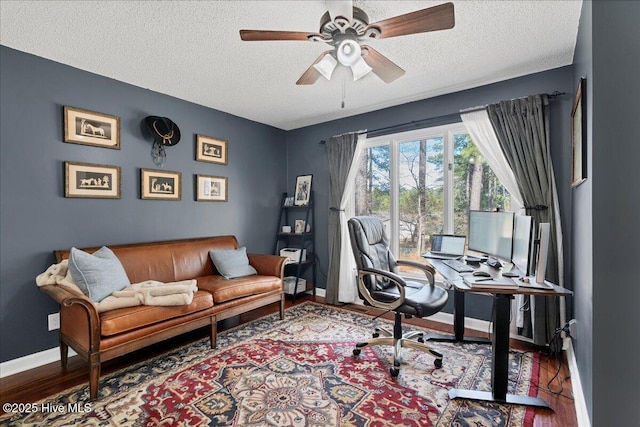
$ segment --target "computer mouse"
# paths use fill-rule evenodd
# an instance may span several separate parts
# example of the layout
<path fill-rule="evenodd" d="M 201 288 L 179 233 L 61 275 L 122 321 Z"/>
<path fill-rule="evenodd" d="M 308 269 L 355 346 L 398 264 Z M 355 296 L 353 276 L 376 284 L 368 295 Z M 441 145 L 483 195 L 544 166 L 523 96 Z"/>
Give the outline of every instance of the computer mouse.
<path fill-rule="evenodd" d="M 480 277 L 490 277 L 491 275 L 487 272 L 481 270 L 477 270 L 472 273 L 473 276 Z"/>

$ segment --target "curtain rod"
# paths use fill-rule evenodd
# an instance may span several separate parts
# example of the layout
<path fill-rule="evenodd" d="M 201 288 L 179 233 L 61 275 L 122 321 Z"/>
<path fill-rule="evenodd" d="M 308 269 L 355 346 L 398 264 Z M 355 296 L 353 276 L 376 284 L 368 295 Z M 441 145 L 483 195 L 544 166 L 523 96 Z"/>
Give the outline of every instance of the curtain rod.
<path fill-rule="evenodd" d="M 450 114 L 427 118 L 399 124 L 392 125 L 376 129 L 370 130 L 365 130 L 356 132 L 358 135 L 363 134 L 372 134 L 398 128 L 412 125 L 417 126 L 421 123 L 429 121 L 435 121 L 447 119 L 452 119 L 460 117 L 460 113 L 454 113 Z M 318 144 L 325 144 L 327 140 L 321 140 Z"/>
<path fill-rule="evenodd" d="M 365 130 L 356 132 L 358 135 L 363 134 L 372 134 L 409 126 L 417 126 L 423 122 L 436 121 L 442 121 L 450 119 L 460 118 L 460 113 L 465 113 L 482 110 L 486 108 L 486 105 L 462 110 L 458 113 L 454 113 L 433 117 L 426 118 L 404 123 L 392 125 L 372 130 Z M 565 92 L 554 91 L 552 94 L 545 94 L 550 98 L 555 98 L 560 97 L 566 94 Z M 321 140 L 319 144 L 326 144 L 326 140 Z"/>

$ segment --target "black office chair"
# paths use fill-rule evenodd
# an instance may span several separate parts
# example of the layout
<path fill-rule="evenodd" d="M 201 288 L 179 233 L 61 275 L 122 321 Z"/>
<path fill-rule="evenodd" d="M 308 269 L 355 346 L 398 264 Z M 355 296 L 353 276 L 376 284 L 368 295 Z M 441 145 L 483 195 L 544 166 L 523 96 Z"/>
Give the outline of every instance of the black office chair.
<path fill-rule="evenodd" d="M 408 318 L 414 316 L 422 318 L 430 316 L 440 311 L 446 303 L 448 298 L 447 292 L 434 284 L 435 269 L 429 264 L 405 260 L 396 260 L 389 248 L 389 242 L 384 230 L 384 224 L 377 218 L 368 216 L 352 217 L 348 222 L 351 244 L 358 270 L 358 291 L 365 304 L 382 309 L 395 312 L 395 320 L 393 332 L 383 328 L 376 328 L 372 339 L 366 342 L 357 343 L 352 353 L 357 356 L 363 347 L 375 345 L 394 345 L 394 365 L 390 370 L 391 376 L 396 377 L 399 373 L 401 347 L 408 347 L 428 352 L 435 357 L 434 365 L 438 368 L 442 366 L 442 354 L 426 345 L 424 341 L 430 339 L 419 332 L 402 333 L 402 314 Z M 397 274 L 399 264 L 421 269 L 430 283 L 426 284 L 406 280 Z M 385 337 L 379 337 L 381 333 Z"/>

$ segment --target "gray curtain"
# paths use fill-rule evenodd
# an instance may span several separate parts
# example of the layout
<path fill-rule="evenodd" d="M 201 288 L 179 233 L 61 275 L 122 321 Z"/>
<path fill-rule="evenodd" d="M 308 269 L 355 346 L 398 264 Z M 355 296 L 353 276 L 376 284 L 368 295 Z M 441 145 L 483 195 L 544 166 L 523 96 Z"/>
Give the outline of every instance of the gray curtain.
<path fill-rule="evenodd" d="M 339 214 L 339 208 L 358 141 L 358 136 L 356 132 L 330 137 L 326 143 L 328 155 L 329 175 L 329 191 L 328 240 L 329 260 L 325 301 L 330 304 L 339 304 L 338 294 L 340 273 L 341 233 Z"/>
<path fill-rule="evenodd" d="M 558 236 L 562 234 L 558 228 L 557 195 L 552 167 L 549 137 L 548 112 L 549 104 L 547 95 L 537 95 L 503 102 L 487 106 L 489 117 L 507 161 L 512 169 L 519 187 L 527 214 L 532 216 L 535 224 L 550 223 L 549 256 L 547 262 L 546 279 L 560 285 L 559 265 Z M 536 344 L 543 345 L 550 342 L 553 335 L 560 322 L 559 317 L 559 298 L 535 296 L 534 319 L 531 318 L 531 311 L 525 312 L 525 322 L 522 334 L 531 337 Z M 535 326 L 533 334 L 531 330 L 532 321 Z"/>

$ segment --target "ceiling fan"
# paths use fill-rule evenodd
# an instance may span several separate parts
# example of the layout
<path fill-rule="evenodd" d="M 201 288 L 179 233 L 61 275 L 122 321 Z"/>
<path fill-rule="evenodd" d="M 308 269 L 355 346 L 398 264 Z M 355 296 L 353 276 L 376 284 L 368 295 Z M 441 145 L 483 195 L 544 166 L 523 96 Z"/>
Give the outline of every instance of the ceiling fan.
<path fill-rule="evenodd" d="M 354 6 L 352 0 L 341 0 L 339 1 L 327 1 L 328 11 L 321 17 L 319 33 L 288 31 L 251 30 L 240 30 L 240 36 L 243 41 L 305 41 L 324 42 L 334 47 L 323 52 L 303 74 L 295 84 L 300 85 L 314 84 L 321 75 L 329 80 L 338 63 L 351 68 L 354 81 L 360 79 L 371 71 L 388 84 L 406 73 L 403 69 L 371 47 L 362 43 L 367 41 L 453 28 L 455 24 L 454 13 L 454 5 L 450 2 L 372 23 L 364 11 Z"/>

